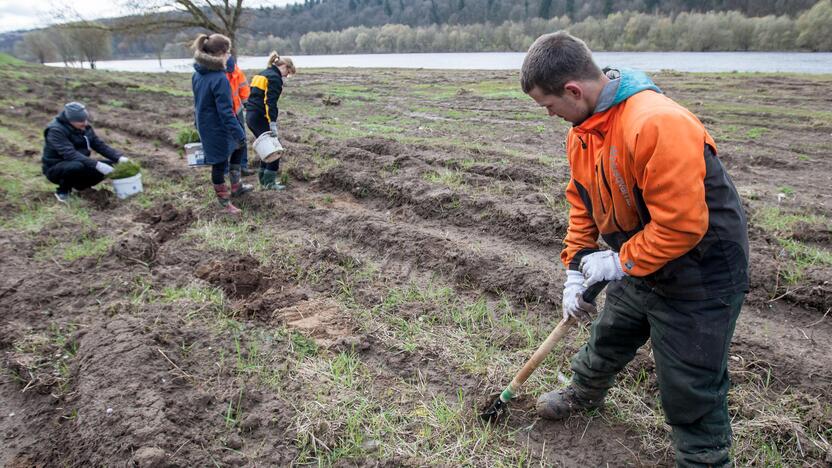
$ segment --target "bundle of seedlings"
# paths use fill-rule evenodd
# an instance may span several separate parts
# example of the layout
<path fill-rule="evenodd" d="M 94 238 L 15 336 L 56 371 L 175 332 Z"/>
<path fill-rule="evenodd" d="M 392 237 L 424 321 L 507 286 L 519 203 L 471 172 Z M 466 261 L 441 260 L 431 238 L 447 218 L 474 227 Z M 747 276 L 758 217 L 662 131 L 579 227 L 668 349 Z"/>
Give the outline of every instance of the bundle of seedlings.
<path fill-rule="evenodd" d="M 139 164 L 131 160 L 126 162 L 120 163 L 115 165 L 113 171 L 107 176 L 111 179 L 117 180 L 135 176 L 141 172 L 141 168 Z"/>

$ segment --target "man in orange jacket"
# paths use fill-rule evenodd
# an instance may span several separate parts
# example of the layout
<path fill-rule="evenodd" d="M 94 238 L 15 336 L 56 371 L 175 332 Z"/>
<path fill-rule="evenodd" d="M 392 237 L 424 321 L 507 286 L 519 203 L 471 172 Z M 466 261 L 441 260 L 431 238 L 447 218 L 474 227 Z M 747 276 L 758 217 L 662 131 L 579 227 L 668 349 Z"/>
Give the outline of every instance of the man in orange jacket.
<path fill-rule="evenodd" d="M 731 427 L 727 409 L 728 376 L 727 369 L 728 348 L 748 285 L 748 245 L 746 220 L 736 188 L 716 155 L 716 145 L 700 121 L 686 109 L 665 96 L 644 73 L 623 69 L 599 69 L 584 42 L 562 31 L 539 37 L 530 48 L 521 69 L 521 88 L 551 115 L 573 123 L 565 144 L 571 175 L 565 194 L 571 208 L 561 259 L 567 269 L 563 298 L 563 316 L 576 318 L 589 309 L 579 296 L 589 286 L 600 281 L 610 281 L 604 308 L 592 324 L 590 339 L 572 359 L 573 379 L 568 387 L 542 395 L 538 401 L 538 413 L 547 419 L 563 419 L 578 410 L 600 407 L 617 374 L 633 358 L 638 348 L 651 339 L 663 409 L 672 431 L 677 466 L 730 466 Z M 599 235 L 611 249 L 599 250 Z"/>
<path fill-rule="evenodd" d="M 245 121 L 243 113 L 243 103 L 250 97 L 250 88 L 245 75 L 237 64 L 235 56 L 230 56 L 227 62 L 226 74 L 231 88 L 232 102 L 233 110 L 241 125 L 245 128 Z M 245 145 L 238 150 L 243 152 L 241 159 L 241 169 L 242 175 L 247 176 L 253 175 L 253 172 L 248 169 L 248 159 L 247 148 Z"/>

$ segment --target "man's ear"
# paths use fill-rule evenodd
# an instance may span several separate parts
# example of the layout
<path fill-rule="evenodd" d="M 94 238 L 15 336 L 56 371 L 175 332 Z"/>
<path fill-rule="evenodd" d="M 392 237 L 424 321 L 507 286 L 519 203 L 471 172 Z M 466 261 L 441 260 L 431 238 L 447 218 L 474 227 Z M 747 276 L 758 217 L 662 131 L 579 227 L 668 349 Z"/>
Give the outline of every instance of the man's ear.
<path fill-rule="evenodd" d="M 583 95 L 583 91 L 581 86 L 578 82 L 572 81 L 568 81 L 564 86 L 565 94 L 569 95 L 576 99 L 581 99 Z"/>

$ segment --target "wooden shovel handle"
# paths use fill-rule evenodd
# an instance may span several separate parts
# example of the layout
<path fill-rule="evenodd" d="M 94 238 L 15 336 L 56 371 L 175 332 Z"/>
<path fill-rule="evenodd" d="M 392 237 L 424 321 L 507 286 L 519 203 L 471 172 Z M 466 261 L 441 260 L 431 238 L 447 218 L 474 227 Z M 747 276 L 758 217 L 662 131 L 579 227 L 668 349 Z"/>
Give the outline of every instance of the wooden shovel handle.
<path fill-rule="evenodd" d="M 510 385 L 511 390 L 516 393 L 523 384 L 539 365 L 574 324 L 575 320 L 571 318 L 565 318 L 559 322 L 546 339 L 538 348 L 532 356 L 515 376 Z"/>
<path fill-rule="evenodd" d="M 516 374 L 509 387 L 513 393 L 517 391 L 562 338 L 569 330 L 575 322 L 573 318 L 566 318 L 561 320 L 518 373 Z M 604 281 L 591 285 L 582 295 L 582 299 L 588 303 L 593 303 L 598 294 L 603 290 L 608 282 Z"/>

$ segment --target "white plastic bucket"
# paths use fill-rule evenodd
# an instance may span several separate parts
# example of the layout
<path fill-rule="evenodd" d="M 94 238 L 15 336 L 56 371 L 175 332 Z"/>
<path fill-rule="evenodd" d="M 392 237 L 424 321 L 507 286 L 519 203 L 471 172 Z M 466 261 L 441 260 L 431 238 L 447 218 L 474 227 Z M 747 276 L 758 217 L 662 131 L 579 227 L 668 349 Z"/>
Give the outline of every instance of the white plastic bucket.
<path fill-rule="evenodd" d="M 281 156 L 280 152 L 284 150 L 277 137 L 273 137 L 269 131 L 260 135 L 254 142 L 254 149 L 260 159 L 265 162 L 272 162 L 280 158 Z"/>
<path fill-rule="evenodd" d="M 185 153 L 188 165 L 191 166 L 201 166 L 206 165 L 204 157 L 204 153 L 202 147 L 202 143 L 198 142 L 194 143 L 189 143 L 185 145 Z"/>
<path fill-rule="evenodd" d="M 142 192 L 143 188 L 141 179 L 141 175 L 140 173 L 130 177 L 119 179 L 113 179 L 112 182 L 116 196 L 120 199 L 124 199 L 135 194 Z"/>

